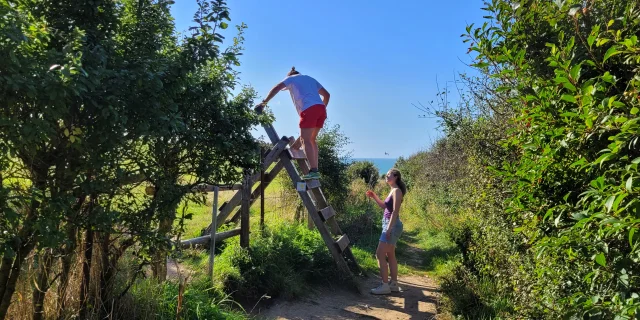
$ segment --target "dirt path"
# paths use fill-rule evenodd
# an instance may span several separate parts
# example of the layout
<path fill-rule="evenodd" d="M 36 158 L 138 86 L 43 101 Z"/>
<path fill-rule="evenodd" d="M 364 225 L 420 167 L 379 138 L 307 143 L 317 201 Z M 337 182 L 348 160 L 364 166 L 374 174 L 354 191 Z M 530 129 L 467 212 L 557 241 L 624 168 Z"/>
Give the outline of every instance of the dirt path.
<path fill-rule="evenodd" d="M 254 310 L 254 314 L 260 319 L 294 320 L 303 319 L 307 320 L 336 319 L 340 320 L 347 319 L 435 319 L 438 294 L 437 284 L 426 276 L 410 275 L 400 277 L 399 284 L 404 291 L 385 296 L 372 295 L 367 291 L 360 294 L 341 289 L 333 291 L 329 289 L 321 289 L 315 294 L 307 298 L 290 302 L 277 302 L 266 310 Z M 379 278 L 369 277 L 363 284 L 363 289 L 373 288 L 379 284 Z"/>
<path fill-rule="evenodd" d="M 266 309 L 255 310 L 251 313 L 259 319 L 290 320 L 312 320 L 335 319 L 339 320 L 354 319 L 439 319 L 436 315 L 439 296 L 439 288 L 434 280 L 424 275 L 412 274 L 404 275 L 400 274 L 398 282 L 403 292 L 382 296 L 372 295 L 368 291 L 380 284 L 380 279 L 376 274 L 362 281 L 360 294 L 341 288 L 320 288 L 314 293 L 305 298 L 292 301 L 276 301 Z M 399 245 L 397 252 L 399 265 L 406 265 L 421 274 L 424 267 L 424 261 L 430 254 L 417 246 L 416 231 L 403 234 L 403 245 Z"/>

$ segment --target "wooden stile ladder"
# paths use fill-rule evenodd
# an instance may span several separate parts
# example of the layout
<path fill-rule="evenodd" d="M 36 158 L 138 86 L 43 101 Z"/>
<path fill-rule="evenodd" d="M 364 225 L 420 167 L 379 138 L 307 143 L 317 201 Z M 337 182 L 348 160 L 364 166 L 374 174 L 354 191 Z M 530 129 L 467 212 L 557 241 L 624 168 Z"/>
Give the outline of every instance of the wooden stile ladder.
<path fill-rule="evenodd" d="M 262 166 L 263 170 L 267 170 L 275 163 L 274 167 L 263 175 L 259 172 L 244 179 L 249 185 L 249 190 L 255 183 L 259 183 L 250 196 L 249 202 L 246 206 L 253 204 L 259 197 L 261 188 L 266 188 L 280 170 L 285 169 L 293 182 L 311 219 L 315 225 L 328 248 L 337 266 L 338 270 L 343 278 L 353 279 L 354 274 L 363 274 L 350 248 L 349 238 L 342 231 L 337 223 L 335 210 L 328 203 L 322 191 L 319 180 L 303 181 L 293 162 L 294 160 L 305 174 L 309 172 L 309 165 L 304 153 L 300 148 L 300 141 L 285 137 L 280 138 L 271 124 L 265 124 L 264 127 L 273 145 L 269 152 L 264 156 Z M 221 206 L 216 221 L 217 226 L 222 225 L 225 221 L 241 203 L 243 199 L 242 190 L 239 190 L 226 202 Z M 237 221 L 242 214 L 239 208 L 229 221 Z M 210 234 L 211 224 L 203 233 Z"/>

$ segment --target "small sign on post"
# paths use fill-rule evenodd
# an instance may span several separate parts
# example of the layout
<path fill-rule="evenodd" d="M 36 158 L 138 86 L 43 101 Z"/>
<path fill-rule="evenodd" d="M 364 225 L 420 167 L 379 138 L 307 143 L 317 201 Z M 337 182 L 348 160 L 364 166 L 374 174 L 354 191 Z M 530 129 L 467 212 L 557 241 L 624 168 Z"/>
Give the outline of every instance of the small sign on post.
<path fill-rule="evenodd" d="M 297 182 L 296 185 L 296 190 L 299 192 L 303 192 L 307 190 L 306 182 Z"/>

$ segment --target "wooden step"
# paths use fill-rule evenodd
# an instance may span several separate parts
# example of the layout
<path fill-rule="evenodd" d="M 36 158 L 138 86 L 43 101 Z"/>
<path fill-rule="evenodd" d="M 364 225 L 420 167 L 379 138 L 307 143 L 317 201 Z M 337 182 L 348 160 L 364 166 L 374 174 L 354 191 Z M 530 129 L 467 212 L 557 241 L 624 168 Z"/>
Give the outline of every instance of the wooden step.
<path fill-rule="evenodd" d="M 319 211 L 321 218 L 325 221 L 329 220 L 332 217 L 336 215 L 335 210 L 330 206 L 327 207 Z"/>
<path fill-rule="evenodd" d="M 348 236 L 345 234 L 343 234 L 336 242 L 336 244 L 338 248 L 341 253 L 344 252 L 349 245 L 350 244 Z"/>
<path fill-rule="evenodd" d="M 320 188 L 321 186 L 320 181 L 317 179 L 312 179 L 314 180 L 309 180 L 305 181 L 308 189 Z"/>
<path fill-rule="evenodd" d="M 288 139 L 290 140 L 289 144 L 292 149 L 301 149 L 302 147 L 302 142 L 299 136 L 297 139 L 292 136 Z"/>
<path fill-rule="evenodd" d="M 289 149 L 289 153 L 291 157 L 291 159 L 298 160 L 307 160 L 306 155 L 303 150 L 299 149 Z"/>

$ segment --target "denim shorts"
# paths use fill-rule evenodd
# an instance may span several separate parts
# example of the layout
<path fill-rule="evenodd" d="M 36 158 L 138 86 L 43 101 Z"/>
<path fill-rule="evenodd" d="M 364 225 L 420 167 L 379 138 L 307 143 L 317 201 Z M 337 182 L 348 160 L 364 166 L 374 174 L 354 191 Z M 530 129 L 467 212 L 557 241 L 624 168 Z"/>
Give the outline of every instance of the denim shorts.
<path fill-rule="evenodd" d="M 389 239 L 388 240 L 386 234 L 389 225 L 390 219 L 384 218 L 383 216 L 382 225 L 382 233 L 379 239 L 380 242 L 382 242 L 390 244 L 395 246 L 396 245 L 399 238 L 403 231 L 403 226 L 402 222 L 398 219 L 392 231 L 391 231 Z"/>

